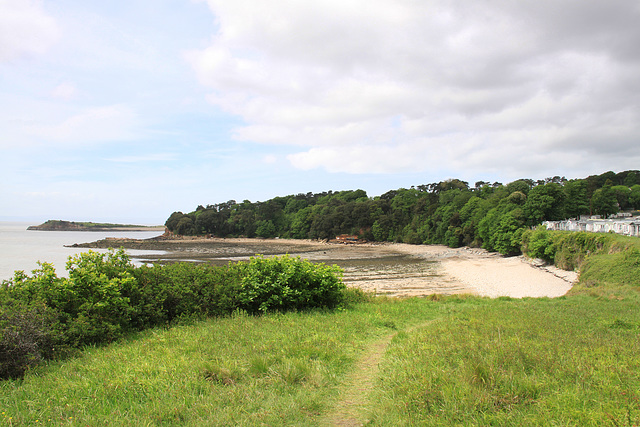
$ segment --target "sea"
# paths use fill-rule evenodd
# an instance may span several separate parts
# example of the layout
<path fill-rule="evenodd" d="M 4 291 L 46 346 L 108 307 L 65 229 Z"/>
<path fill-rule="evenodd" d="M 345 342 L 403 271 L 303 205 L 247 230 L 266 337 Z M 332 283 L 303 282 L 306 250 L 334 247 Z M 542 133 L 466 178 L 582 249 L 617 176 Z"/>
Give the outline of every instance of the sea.
<path fill-rule="evenodd" d="M 85 248 L 79 248 L 65 247 L 76 243 L 82 243 L 91 242 L 109 237 L 145 239 L 159 236 L 163 231 L 111 231 L 107 232 L 93 231 L 31 231 L 26 229 L 31 225 L 38 225 L 33 223 L 21 222 L 8 222 L 0 221 L 0 282 L 12 278 L 16 270 L 21 270 L 31 275 L 32 270 L 38 268 L 38 261 L 47 262 L 53 264 L 59 277 L 66 277 L 67 273 L 65 268 L 68 258 L 79 253 L 89 251 Z M 161 251 L 126 250 L 131 255 L 163 254 Z M 93 251 L 106 252 L 106 250 L 92 249 Z"/>

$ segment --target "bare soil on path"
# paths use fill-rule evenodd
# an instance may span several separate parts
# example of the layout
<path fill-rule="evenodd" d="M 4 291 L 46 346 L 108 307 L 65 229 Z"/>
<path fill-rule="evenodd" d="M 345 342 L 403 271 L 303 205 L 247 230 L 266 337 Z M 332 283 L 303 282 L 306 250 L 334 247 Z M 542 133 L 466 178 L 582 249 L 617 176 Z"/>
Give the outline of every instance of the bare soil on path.
<path fill-rule="evenodd" d="M 364 355 L 356 364 L 353 371 L 348 376 L 336 392 L 339 398 L 333 409 L 324 419 L 321 425 L 346 427 L 361 426 L 365 424 L 366 420 L 366 409 L 370 403 L 369 398 L 370 392 L 374 389 L 375 381 L 378 375 L 379 364 L 383 357 L 390 342 L 395 335 L 395 333 L 384 337 L 374 343 L 366 350 Z"/>
<path fill-rule="evenodd" d="M 365 425 L 368 421 L 367 416 L 367 410 L 373 403 L 370 399 L 370 394 L 374 388 L 379 371 L 379 365 L 384 356 L 389 345 L 398 332 L 394 332 L 376 341 L 367 348 L 364 354 L 339 388 L 337 392 L 339 399 L 331 412 L 322 420 L 321 425 L 345 427 L 352 427 Z M 416 329 L 424 327 L 435 321 L 430 320 L 424 323 L 416 325 L 404 330 L 405 333 L 410 333 Z"/>

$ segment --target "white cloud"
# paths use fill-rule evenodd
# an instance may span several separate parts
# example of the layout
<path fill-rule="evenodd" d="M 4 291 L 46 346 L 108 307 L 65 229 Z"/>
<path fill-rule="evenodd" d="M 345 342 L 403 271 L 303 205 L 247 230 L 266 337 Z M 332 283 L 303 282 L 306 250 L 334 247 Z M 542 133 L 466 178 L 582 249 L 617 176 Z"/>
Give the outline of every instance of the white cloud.
<path fill-rule="evenodd" d="M 0 0 L 0 62 L 7 61 L 26 54 L 37 54 L 46 51 L 51 45 L 57 41 L 60 35 L 59 29 L 54 19 L 43 10 L 41 1 L 33 0 Z"/>
<path fill-rule="evenodd" d="M 278 0 L 272 2 L 207 0 L 218 27 L 208 48 L 187 54 L 202 84 L 212 89 L 208 101 L 243 118 L 246 124 L 234 130 L 236 139 L 268 144 L 283 144 L 306 147 L 287 158 L 300 169 L 323 168 L 332 172 L 399 172 L 449 169 L 511 170 L 515 177 L 539 172 L 542 164 L 548 169 L 573 168 L 577 173 L 592 172 L 593 161 L 606 170 L 640 161 L 640 155 L 631 151 L 640 118 L 640 85 L 636 79 L 640 66 L 640 7 L 634 2 L 615 0 L 611 2 L 566 0 L 513 2 L 505 0 L 460 3 L 447 0 L 417 2 L 409 0 L 364 0 L 309 2 Z M 568 156 L 584 160 L 583 170 L 578 162 L 562 160 Z"/>

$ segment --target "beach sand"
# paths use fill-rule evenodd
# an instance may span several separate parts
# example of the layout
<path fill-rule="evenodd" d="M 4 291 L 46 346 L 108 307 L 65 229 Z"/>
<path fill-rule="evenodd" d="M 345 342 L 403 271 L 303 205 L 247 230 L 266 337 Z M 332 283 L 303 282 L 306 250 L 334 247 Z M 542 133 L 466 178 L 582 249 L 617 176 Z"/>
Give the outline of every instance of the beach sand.
<path fill-rule="evenodd" d="M 289 254 L 313 261 L 339 265 L 345 271 L 344 280 L 347 285 L 390 296 L 417 296 L 437 293 L 446 294 L 456 294 L 467 293 L 490 297 L 506 296 L 515 298 L 532 297 L 558 297 L 566 294 L 577 280 L 577 273 L 564 271 L 535 260 L 528 260 L 522 256 L 506 257 L 481 249 L 464 247 L 455 249 L 438 245 L 415 245 L 391 243 L 335 244 L 317 241 L 280 239 L 186 239 L 138 240 L 95 242 L 82 247 L 121 246 L 132 249 L 156 249 L 167 251 L 154 259 L 149 257 L 148 262 L 168 262 L 180 260 L 207 262 L 218 265 L 245 260 L 258 253 L 268 255 Z"/>
<path fill-rule="evenodd" d="M 443 246 L 431 245 L 397 245 L 398 249 L 406 252 L 439 259 L 440 266 L 443 271 L 443 275 L 453 282 L 459 282 L 462 287 L 466 287 L 481 296 L 496 297 L 505 296 L 517 298 L 530 297 L 558 297 L 566 294 L 578 278 L 578 273 L 561 270 L 553 266 L 547 266 L 539 260 L 528 260 L 524 256 L 506 257 L 496 253 L 490 253 L 485 250 L 465 247 L 453 249 Z"/>

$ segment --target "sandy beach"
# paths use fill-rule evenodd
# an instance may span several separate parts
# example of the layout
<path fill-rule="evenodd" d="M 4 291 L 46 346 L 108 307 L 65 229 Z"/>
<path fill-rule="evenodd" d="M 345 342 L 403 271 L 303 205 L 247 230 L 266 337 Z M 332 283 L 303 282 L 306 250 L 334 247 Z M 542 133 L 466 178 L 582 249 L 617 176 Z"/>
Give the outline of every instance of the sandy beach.
<path fill-rule="evenodd" d="M 77 245 L 81 247 L 124 247 L 130 249 L 158 250 L 163 252 L 154 256 L 146 256 L 139 260 L 143 262 L 162 262 L 183 261 L 206 262 L 217 265 L 246 260 L 257 254 L 271 255 L 288 254 L 323 263 L 339 265 L 344 271 L 344 280 L 347 285 L 390 296 L 417 296 L 437 293 L 446 294 L 467 293 L 490 297 L 557 297 L 566 294 L 577 279 L 577 273 L 563 271 L 523 257 L 506 257 L 477 248 L 452 248 L 436 245 L 417 245 L 384 243 L 340 244 L 306 240 L 272 239 L 255 239 L 182 238 L 178 239 L 123 240 L 113 239 Z"/>
<path fill-rule="evenodd" d="M 496 253 L 490 253 L 482 249 L 462 248 L 452 249 L 444 246 L 398 245 L 401 250 L 438 258 L 445 277 L 453 281 L 458 281 L 463 287 L 467 287 L 476 294 L 481 296 L 496 297 L 505 296 L 517 298 L 530 297 L 558 297 L 566 294 L 577 280 L 579 275 L 575 272 L 564 271 L 552 266 L 547 266 L 538 260 L 527 260 L 524 256 L 506 257 Z"/>

